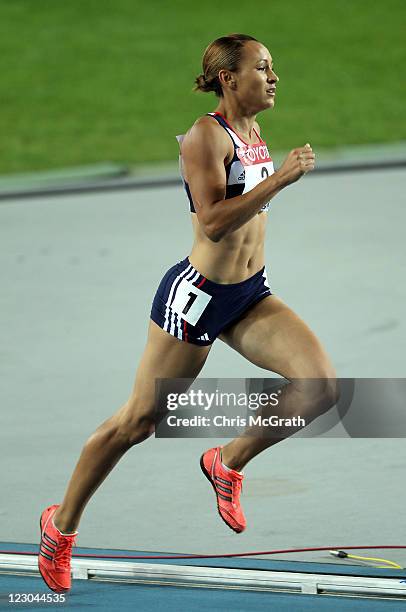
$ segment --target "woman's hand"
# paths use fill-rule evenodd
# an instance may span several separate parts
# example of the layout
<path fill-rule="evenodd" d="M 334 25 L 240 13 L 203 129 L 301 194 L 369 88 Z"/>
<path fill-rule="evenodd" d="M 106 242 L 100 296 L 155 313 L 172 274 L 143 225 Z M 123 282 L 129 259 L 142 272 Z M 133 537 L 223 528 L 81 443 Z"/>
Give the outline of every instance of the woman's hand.
<path fill-rule="evenodd" d="M 296 148 L 290 152 L 277 172 L 283 185 L 286 186 L 295 182 L 305 174 L 315 168 L 315 155 L 309 143 L 307 143 L 304 147 Z"/>

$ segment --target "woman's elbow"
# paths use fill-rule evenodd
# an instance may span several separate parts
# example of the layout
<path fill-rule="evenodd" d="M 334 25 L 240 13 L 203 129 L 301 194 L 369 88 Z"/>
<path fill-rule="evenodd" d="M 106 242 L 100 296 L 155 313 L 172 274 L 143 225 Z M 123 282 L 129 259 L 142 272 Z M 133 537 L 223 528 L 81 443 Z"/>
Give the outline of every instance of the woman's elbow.
<path fill-rule="evenodd" d="M 216 243 L 220 241 L 224 236 L 225 234 L 223 230 L 217 226 L 208 224 L 207 223 L 204 227 L 204 231 L 205 235 L 209 238 L 209 240 Z"/>
<path fill-rule="evenodd" d="M 209 240 L 216 243 L 220 241 L 224 236 L 226 232 L 223 226 L 219 222 L 218 215 L 211 214 L 206 210 L 201 210 L 199 216 L 199 222 L 202 230 Z"/>

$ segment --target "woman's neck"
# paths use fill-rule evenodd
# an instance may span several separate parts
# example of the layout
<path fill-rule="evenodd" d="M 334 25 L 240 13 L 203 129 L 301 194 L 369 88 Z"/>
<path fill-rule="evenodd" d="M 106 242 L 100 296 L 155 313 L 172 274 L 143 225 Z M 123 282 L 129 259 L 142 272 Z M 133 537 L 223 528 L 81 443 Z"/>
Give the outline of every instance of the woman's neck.
<path fill-rule="evenodd" d="M 242 136 L 245 140 L 249 141 L 257 139 L 255 132 L 253 131 L 254 125 L 256 119 L 255 115 L 244 115 L 241 111 L 241 109 L 233 108 L 228 105 L 225 105 L 223 101 L 220 101 L 215 111 L 221 114 L 230 124 L 236 132 Z"/>

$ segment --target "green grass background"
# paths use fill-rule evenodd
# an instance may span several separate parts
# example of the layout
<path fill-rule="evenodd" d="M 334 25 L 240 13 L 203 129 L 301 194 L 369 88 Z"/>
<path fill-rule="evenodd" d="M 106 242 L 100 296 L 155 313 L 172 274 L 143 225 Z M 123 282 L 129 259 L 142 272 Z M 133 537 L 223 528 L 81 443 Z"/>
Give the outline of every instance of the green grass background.
<path fill-rule="evenodd" d="M 404 71 L 406 63 L 404 36 L 406 0 L 311 0 L 269 0 L 265 2 L 194 1 L 84 0 L 0 0 L 0 135 L 0 174 L 111 161 L 134 164 L 173 160 L 177 157 L 176 134 L 183 133 L 198 116 L 214 109 L 216 101 L 214 94 L 192 93 L 194 77 L 201 71 L 201 56 L 206 45 L 218 36 L 232 32 L 249 33 L 264 42 L 271 50 L 280 79 L 276 108 L 259 116 L 263 132 L 271 148 L 280 150 L 311 142 L 314 148 L 406 140 Z"/>

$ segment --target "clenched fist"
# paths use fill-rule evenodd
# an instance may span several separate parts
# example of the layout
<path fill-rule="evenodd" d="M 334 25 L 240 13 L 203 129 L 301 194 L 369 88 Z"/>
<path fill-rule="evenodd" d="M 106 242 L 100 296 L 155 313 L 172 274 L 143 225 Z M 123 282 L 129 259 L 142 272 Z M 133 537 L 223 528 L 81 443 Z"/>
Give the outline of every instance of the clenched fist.
<path fill-rule="evenodd" d="M 296 148 L 290 152 L 277 172 L 278 172 L 284 186 L 286 186 L 298 180 L 302 176 L 315 168 L 315 155 L 309 143 L 307 143 L 304 147 Z"/>

